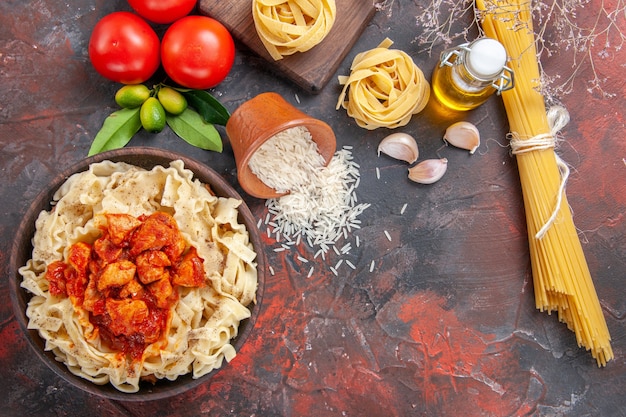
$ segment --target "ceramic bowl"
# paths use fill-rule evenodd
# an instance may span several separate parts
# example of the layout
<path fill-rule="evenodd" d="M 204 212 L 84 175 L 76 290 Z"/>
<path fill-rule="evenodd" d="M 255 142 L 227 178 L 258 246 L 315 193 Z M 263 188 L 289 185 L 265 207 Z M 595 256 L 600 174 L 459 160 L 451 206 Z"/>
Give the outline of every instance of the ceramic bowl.
<path fill-rule="evenodd" d="M 279 193 L 264 183 L 253 173 L 248 164 L 253 154 L 268 140 L 277 134 L 290 128 L 301 126 L 309 130 L 312 140 L 317 144 L 319 152 L 328 165 L 336 150 L 336 137 L 331 127 L 326 123 L 307 114 L 290 104 L 279 94 L 272 92 L 262 93 L 247 101 L 237 108 L 230 117 L 225 128 L 233 150 L 237 166 L 238 181 L 242 188 L 249 194 L 255 197 L 265 199 L 279 197 L 285 193 Z"/>

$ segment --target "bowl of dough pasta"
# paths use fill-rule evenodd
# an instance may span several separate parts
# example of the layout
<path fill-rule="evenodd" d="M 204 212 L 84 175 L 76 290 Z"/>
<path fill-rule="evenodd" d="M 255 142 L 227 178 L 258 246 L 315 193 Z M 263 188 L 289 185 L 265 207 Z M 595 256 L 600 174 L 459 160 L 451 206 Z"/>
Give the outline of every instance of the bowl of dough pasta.
<path fill-rule="evenodd" d="M 126 401 L 160 399 L 181 393 L 204 383 L 233 359 L 253 329 L 262 301 L 265 267 L 261 241 L 254 217 L 237 192 L 215 171 L 194 160 L 172 152 L 149 148 L 130 147 L 102 153 L 79 162 L 54 178 L 32 203 L 19 226 L 10 257 L 10 289 L 15 315 L 34 351 L 54 372 L 71 384 L 94 395 Z"/>

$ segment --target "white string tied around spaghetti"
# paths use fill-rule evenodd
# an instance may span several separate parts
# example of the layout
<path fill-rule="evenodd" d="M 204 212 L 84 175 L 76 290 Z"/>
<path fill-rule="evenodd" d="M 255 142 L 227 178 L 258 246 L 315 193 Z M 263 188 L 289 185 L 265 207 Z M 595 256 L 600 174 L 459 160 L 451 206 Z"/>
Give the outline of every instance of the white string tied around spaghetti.
<path fill-rule="evenodd" d="M 562 129 L 569 123 L 570 117 L 566 108 L 562 106 L 551 106 L 547 112 L 547 118 L 550 128 L 550 132 L 537 135 L 529 139 L 521 139 L 517 133 L 513 132 L 508 135 L 512 152 L 514 155 L 553 148 L 556 146 L 558 132 Z M 555 153 L 557 165 L 560 171 L 561 179 L 556 202 L 553 212 L 549 218 L 535 235 L 535 239 L 542 239 L 555 221 L 559 213 L 565 191 L 565 188 L 570 171 L 566 163 Z"/>

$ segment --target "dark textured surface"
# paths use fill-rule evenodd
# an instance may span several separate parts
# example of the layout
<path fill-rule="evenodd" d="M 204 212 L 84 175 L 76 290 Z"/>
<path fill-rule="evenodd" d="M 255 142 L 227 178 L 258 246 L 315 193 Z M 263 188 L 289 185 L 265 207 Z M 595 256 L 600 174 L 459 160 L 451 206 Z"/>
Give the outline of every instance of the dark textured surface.
<path fill-rule="evenodd" d="M 592 68 L 583 64 L 571 94 L 562 97 L 572 116 L 559 152 L 573 169 L 566 191 L 612 337 L 615 359 L 601 370 L 588 352 L 578 348 L 573 334 L 553 317 L 535 310 L 525 224 L 517 167 L 504 138 L 508 128 L 502 106 L 496 97 L 472 113 L 444 115 L 431 105 L 402 129 L 418 138 L 421 158 L 443 156 L 450 160 L 447 175 L 435 185 L 421 186 L 407 181 L 406 165 L 375 153 L 379 142 L 389 131 L 364 131 L 335 106 L 340 88 L 334 80 L 319 94 L 310 95 L 266 70 L 265 61 L 240 46 L 233 71 L 212 93 L 231 111 L 260 92 L 276 91 L 302 110 L 327 122 L 335 130 L 339 147 L 350 144 L 362 171 L 358 200 L 372 204 L 361 217 L 362 227 L 349 238 L 354 249 L 345 258 L 357 267 L 353 271 L 344 261 L 336 277 L 330 270 L 341 258 L 331 253 L 324 263 L 303 245 L 290 252 L 274 252 L 275 240 L 265 237 L 268 272 L 262 311 L 255 328 L 237 357 L 206 384 L 168 400 L 141 403 L 104 400 L 75 389 L 54 374 L 31 351 L 11 310 L 7 272 L 9 251 L 21 217 L 43 186 L 66 168 L 86 156 L 90 143 L 106 116 L 116 108 L 112 96 L 118 87 L 93 72 L 86 53 L 90 30 L 104 14 L 127 7 L 124 1 L 6 1 L 0 3 L 0 192 L 3 202 L 0 215 L 0 341 L 0 370 L 4 384 L 0 410 L 2 416 L 231 416 L 514 416 L 624 416 L 626 383 L 626 290 L 624 284 L 626 252 L 626 130 L 624 116 L 626 86 L 623 76 L 624 49 L 596 62 L 595 70 L 614 96 L 604 97 L 595 90 L 588 91 Z M 397 1 L 390 8 L 378 12 L 336 73 L 347 74 L 353 56 L 389 37 L 430 76 L 440 45 L 431 57 L 415 40 L 420 31 L 414 20 L 426 3 Z M 227 141 L 221 155 L 190 147 L 168 130 L 154 136 L 141 131 L 129 146 L 146 145 L 178 151 L 209 165 L 239 191 L 233 154 Z M 478 125 L 483 143 L 475 155 L 442 146 L 441 136 L 447 125 L 463 118 Z M 551 73 L 571 73 L 571 61 L 555 57 L 544 62 Z M 264 201 L 242 194 L 256 218 L 265 218 Z M 377 261 L 370 274 L 370 260 Z M 303 264 L 297 254 L 310 260 Z"/>

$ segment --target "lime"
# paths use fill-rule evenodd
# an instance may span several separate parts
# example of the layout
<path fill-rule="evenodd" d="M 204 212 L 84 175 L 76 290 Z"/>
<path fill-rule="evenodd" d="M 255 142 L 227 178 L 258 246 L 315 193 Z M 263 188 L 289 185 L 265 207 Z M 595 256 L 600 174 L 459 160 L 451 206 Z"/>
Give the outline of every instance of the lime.
<path fill-rule="evenodd" d="M 166 123 L 166 115 L 163 107 L 157 98 L 153 97 L 149 97 L 141 106 L 140 111 L 140 118 L 142 125 L 146 131 L 155 133 L 162 131 Z"/>
<path fill-rule="evenodd" d="M 150 91 L 147 86 L 140 84 L 136 84 L 134 85 L 126 85 L 122 87 L 116 92 L 115 96 L 115 100 L 118 105 L 123 108 L 135 108 L 140 106 L 147 100 L 150 95 Z"/>
<path fill-rule="evenodd" d="M 187 101 L 181 93 L 174 89 L 170 87 L 163 87 L 158 90 L 157 96 L 159 100 L 164 108 L 167 112 L 173 115 L 178 115 L 182 113 L 187 107 Z"/>

